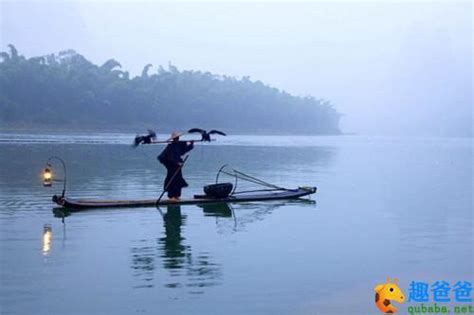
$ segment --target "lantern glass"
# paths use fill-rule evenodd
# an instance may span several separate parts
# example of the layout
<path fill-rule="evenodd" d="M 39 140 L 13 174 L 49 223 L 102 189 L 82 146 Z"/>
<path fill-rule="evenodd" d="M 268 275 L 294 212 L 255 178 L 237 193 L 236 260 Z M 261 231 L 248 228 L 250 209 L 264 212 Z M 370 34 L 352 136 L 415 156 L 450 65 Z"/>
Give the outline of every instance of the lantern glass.
<path fill-rule="evenodd" d="M 50 167 L 46 167 L 43 172 L 43 186 L 47 187 L 51 187 L 52 186 L 53 176 L 52 170 Z"/>

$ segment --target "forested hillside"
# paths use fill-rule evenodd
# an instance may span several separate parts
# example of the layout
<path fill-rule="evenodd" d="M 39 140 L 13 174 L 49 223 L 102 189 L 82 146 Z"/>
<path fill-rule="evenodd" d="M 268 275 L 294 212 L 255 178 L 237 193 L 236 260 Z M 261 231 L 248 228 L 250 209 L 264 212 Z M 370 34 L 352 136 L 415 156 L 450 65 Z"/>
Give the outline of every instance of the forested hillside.
<path fill-rule="evenodd" d="M 14 46 L 9 45 L 9 51 L 0 53 L 0 121 L 2 126 L 8 128 L 40 127 L 82 130 L 137 130 L 151 128 L 161 132 L 167 132 L 171 129 L 183 129 L 192 127 L 219 128 L 233 132 L 337 134 L 340 115 L 329 102 L 311 97 L 297 97 L 246 77 L 240 79 L 198 71 L 181 71 L 170 63 L 167 68 L 145 65 L 141 74 L 132 78 L 121 66 L 118 61 L 111 59 L 99 66 L 94 64 L 81 55 L 71 50 L 39 57 L 27 58 L 19 54 Z"/>

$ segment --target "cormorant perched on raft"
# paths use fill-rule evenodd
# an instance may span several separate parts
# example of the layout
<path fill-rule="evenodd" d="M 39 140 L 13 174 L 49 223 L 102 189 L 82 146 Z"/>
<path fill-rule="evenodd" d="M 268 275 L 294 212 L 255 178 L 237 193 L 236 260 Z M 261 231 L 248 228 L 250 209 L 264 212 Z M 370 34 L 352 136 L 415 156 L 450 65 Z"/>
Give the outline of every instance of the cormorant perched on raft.
<path fill-rule="evenodd" d="M 151 144 L 156 138 L 156 133 L 152 130 L 148 130 L 148 135 L 143 136 L 139 136 L 137 135 L 134 140 L 134 146 L 136 147 L 141 144 Z"/>
<path fill-rule="evenodd" d="M 204 142 L 210 142 L 211 140 L 210 135 L 213 134 L 217 134 L 225 136 L 227 135 L 223 132 L 216 130 L 212 130 L 208 132 L 205 130 L 197 128 L 193 128 L 189 130 L 188 129 L 188 133 L 200 133 L 202 137 L 201 141 L 202 140 Z"/>

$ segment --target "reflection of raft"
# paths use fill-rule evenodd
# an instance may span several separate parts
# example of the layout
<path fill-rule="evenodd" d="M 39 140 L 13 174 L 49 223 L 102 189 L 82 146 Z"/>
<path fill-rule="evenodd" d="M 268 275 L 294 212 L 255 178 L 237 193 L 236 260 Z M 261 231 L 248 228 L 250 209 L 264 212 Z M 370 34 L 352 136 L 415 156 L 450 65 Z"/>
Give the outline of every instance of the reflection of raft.
<path fill-rule="evenodd" d="M 316 187 L 301 187 L 297 189 L 293 189 L 263 190 L 259 192 L 252 192 L 235 194 L 222 199 L 206 198 L 203 196 L 194 196 L 199 198 L 183 199 L 176 201 L 161 200 L 158 205 L 181 205 L 206 204 L 222 202 L 235 203 L 241 202 L 262 201 L 293 199 L 316 193 Z M 66 197 L 58 197 L 54 196 L 53 201 L 62 207 L 70 209 L 99 208 L 132 207 L 148 207 L 156 205 L 156 199 L 140 200 L 105 200 L 83 199 L 74 199 Z"/>

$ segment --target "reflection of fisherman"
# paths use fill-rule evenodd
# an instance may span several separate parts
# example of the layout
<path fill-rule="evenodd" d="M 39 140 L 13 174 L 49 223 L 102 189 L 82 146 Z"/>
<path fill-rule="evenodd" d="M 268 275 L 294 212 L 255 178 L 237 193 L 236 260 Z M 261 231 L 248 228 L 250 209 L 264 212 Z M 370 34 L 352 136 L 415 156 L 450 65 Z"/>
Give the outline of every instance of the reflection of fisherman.
<path fill-rule="evenodd" d="M 164 246 L 164 256 L 167 258 L 164 262 L 165 268 L 174 269 L 178 269 L 183 267 L 185 254 L 188 249 L 189 248 L 181 243 L 184 239 L 181 235 L 181 228 L 184 223 L 184 217 L 181 213 L 181 208 L 177 205 L 167 206 L 167 212 L 163 215 L 165 231 L 165 237 L 160 239 Z"/>
<path fill-rule="evenodd" d="M 158 157 L 158 160 L 167 168 L 167 175 L 164 184 L 164 188 L 168 193 L 169 200 L 176 201 L 180 199 L 182 188 L 188 186 L 182 175 L 181 167 L 183 163 L 182 155 L 189 151 L 193 148 L 193 142 L 185 142 L 179 141 L 179 138 L 182 134 L 176 131 L 171 134 L 169 141 L 171 141 L 161 153 Z"/>

